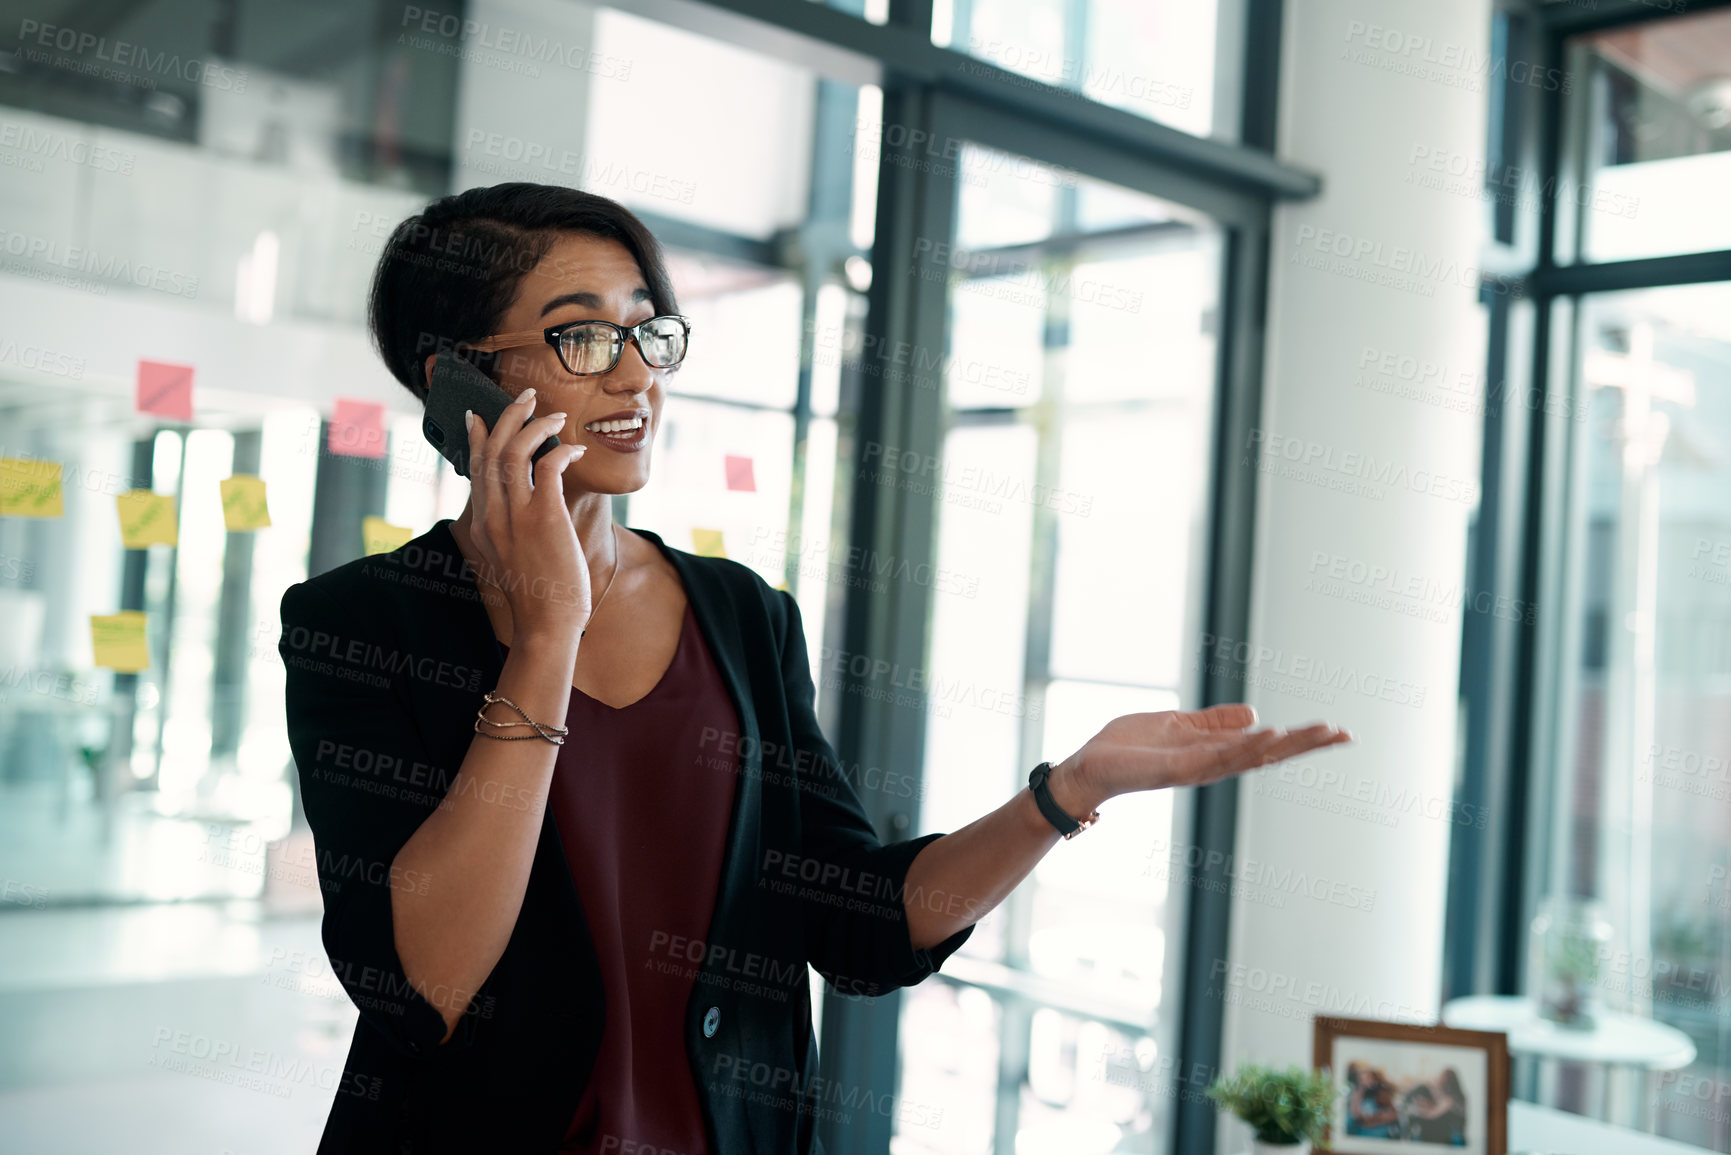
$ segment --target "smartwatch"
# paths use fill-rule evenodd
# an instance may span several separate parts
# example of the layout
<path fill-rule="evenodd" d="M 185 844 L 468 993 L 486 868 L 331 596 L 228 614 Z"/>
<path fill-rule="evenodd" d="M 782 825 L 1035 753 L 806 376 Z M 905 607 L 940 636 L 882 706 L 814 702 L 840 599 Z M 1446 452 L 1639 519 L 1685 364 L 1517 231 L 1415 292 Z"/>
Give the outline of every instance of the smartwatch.
<path fill-rule="evenodd" d="M 1048 782 L 1052 768 L 1050 762 L 1042 762 L 1034 768 L 1029 777 L 1029 786 L 1039 809 L 1046 819 L 1067 840 L 1094 825 L 1100 819 L 1097 809 L 1080 821 L 1075 820 L 1058 805 L 1050 792 Z"/>

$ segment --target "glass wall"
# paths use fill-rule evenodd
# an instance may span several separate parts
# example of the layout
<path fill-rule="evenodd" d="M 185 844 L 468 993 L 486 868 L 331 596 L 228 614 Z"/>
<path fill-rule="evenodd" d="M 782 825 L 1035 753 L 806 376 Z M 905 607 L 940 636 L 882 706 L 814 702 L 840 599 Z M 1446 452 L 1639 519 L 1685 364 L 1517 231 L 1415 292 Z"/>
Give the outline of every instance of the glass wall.
<path fill-rule="evenodd" d="M 1724 225 L 1730 116 L 1725 62 L 1731 49 L 1731 7 L 1703 11 L 1567 17 L 1596 27 L 1549 34 L 1569 86 L 1541 97 L 1561 131 L 1558 167 L 1531 185 L 1555 204 L 1555 261 L 1535 270 L 1533 316 L 1518 309 L 1500 314 L 1510 366 L 1492 365 L 1492 378 L 1520 382 L 1529 356 L 1538 387 L 1527 413 L 1500 425 L 1518 447 L 1486 475 L 1521 508 L 1479 548 L 1510 551 L 1500 571 L 1520 575 L 1536 606 L 1537 628 L 1508 633 L 1507 665 L 1481 664 L 1512 702 L 1477 745 L 1511 734 L 1508 795 L 1486 795 L 1516 854 L 1500 863 L 1495 840 L 1477 869 L 1507 881 L 1506 909 L 1458 954 L 1498 955 L 1505 992 L 1535 996 L 1565 980 L 1603 1013 L 1656 1021 L 1669 1052 L 1645 1077 L 1630 1077 L 1631 1056 L 1614 1080 L 1599 1067 L 1562 1063 L 1519 1090 L 1571 1110 L 1609 1117 L 1713 1150 L 1730 1151 L 1731 909 L 1725 834 L 1731 797 L 1731 371 L 1731 266 L 1713 267 L 1713 251 L 1731 247 Z M 1602 919 L 1603 942 L 1554 935 L 1549 952 L 1531 920 L 1542 907 Z M 1574 942 L 1573 961 L 1556 943 Z M 1542 35 L 1524 41 L 1544 53 Z"/>
<path fill-rule="evenodd" d="M 1025 784 L 1026 767 L 1067 756 L 1115 715 L 1198 705 L 1187 655 L 1198 643 L 1203 554 L 1200 538 L 1207 486 L 1222 249 L 1220 229 L 1197 213 L 1054 167 L 970 145 L 961 150 L 955 248 L 940 263 L 948 272 L 949 353 L 944 379 L 946 417 L 937 518 L 939 587 L 933 599 L 922 824 L 926 830 L 953 830 Z M 938 975 L 904 995 L 900 1053 L 903 1102 L 943 1103 L 942 1116 L 903 1110 L 892 1152 L 919 1153 L 1165 1152 L 1171 1100 L 1154 1064 L 1170 1067 L 1175 1049 L 1185 874 L 1169 852 L 1186 838 L 1187 798 L 1167 790 L 1115 799 L 1111 818 L 1045 860 Z"/>
<path fill-rule="evenodd" d="M 125 6 L 31 6 L 0 32 L 0 860 L 0 1145 L 29 1151 L 312 1150 L 334 1095 L 356 1018 L 319 942 L 320 895 L 283 723 L 278 604 L 288 586 L 459 515 L 469 489 L 420 435 L 418 402 L 385 372 L 364 330 L 367 284 L 391 228 L 435 196 L 510 180 L 563 183 L 620 199 L 661 235 L 694 343 L 666 404 L 651 483 L 614 504 L 615 517 L 694 552 L 735 558 L 799 599 L 826 730 L 842 749 L 897 717 L 820 669 L 850 637 L 927 653 L 910 766 L 920 832 L 956 828 L 1015 794 L 1033 762 L 1065 755 L 1118 713 L 1203 704 L 1192 663 L 1207 594 L 1216 394 L 1256 388 L 1250 341 L 1222 377 L 1226 220 L 1259 245 L 1273 197 L 1301 195 L 1309 177 L 1269 160 L 1186 155 L 1179 173 L 1141 120 L 1233 143 L 1241 118 L 1246 1 L 938 0 L 929 36 L 984 69 L 965 84 L 967 114 L 992 118 L 1054 100 L 1017 154 L 966 144 L 951 171 L 911 152 L 911 122 L 957 94 L 914 84 L 854 44 L 794 53 L 723 7 L 668 9 L 666 22 L 573 0 L 145 1 Z M 1171 1150 L 1191 799 L 1167 792 L 1118 801 L 1111 819 L 1043 865 L 934 980 L 877 1004 L 888 1026 L 833 1013 L 824 1056 L 869 1054 L 875 1096 L 894 1090 L 896 1153 Z M 862 425 L 941 401 L 941 420 L 925 423 L 944 484 L 896 510 L 934 552 L 930 580 L 888 593 L 873 572 Z M 1094 107 L 1082 156 L 1113 178 L 1199 203 L 1218 218 L 1065 168 L 1066 116 Z M 871 259 L 878 236 L 907 237 L 924 288 L 891 290 Z M 868 336 L 914 325 L 913 355 L 940 365 L 935 392 Z M 886 0 L 831 4 L 866 24 L 901 19 Z M 217 1056 L 260 1056 L 268 1076 L 234 1079 Z M 843 1135 L 836 1155 L 883 1149 Z"/>
<path fill-rule="evenodd" d="M 1667 1076 L 1657 1100 L 1660 1133 L 1717 1150 L 1730 1150 L 1731 1130 L 1722 1112 L 1698 1110 L 1702 1088 L 1731 1087 L 1725 1030 L 1731 1010 L 1725 976 L 1731 975 L 1731 863 L 1724 834 L 1731 825 L 1731 543 L 1731 461 L 1722 450 L 1731 443 L 1731 284 L 1707 284 L 1590 296 L 1579 305 L 1580 354 L 1569 393 L 1584 415 L 1572 456 L 1566 501 L 1567 577 L 1559 593 L 1565 616 L 1556 799 L 1549 871 L 1551 893 L 1601 901 L 1616 944 L 1599 963 L 1595 990 L 1606 1005 L 1677 1026 L 1693 1040 L 1698 1058 L 1687 1070 Z"/>
<path fill-rule="evenodd" d="M 616 504 L 616 516 L 685 549 L 737 558 L 800 599 L 816 667 L 831 601 L 842 595 L 847 526 L 834 498 L 841 377 L 862 320 L 856 234 L 869 244 L 877 155 L 819 124 L 856 122 L 862 90 L 764 56 L 624 13 L 551 0 L 505 0 L 461 6 L 141 4 L 116 15 L 14 20 L 0 70 L 0 423 L 0 977 L 0 1114 L 17 1149 L 312 1150 L 335 1089 L 355 1017 L 318 942 L 319 895 L 283 723 L 277 606 L 287 585 L 458 515 L 469 488 L 419 434 L 417 401 L 389 377 L 363 330 L 367 281 L 392 226 L 446 190 L 510 180 L 562 182 L 623 200 L 662 234 L 695 341 L 668 398 L 652 484 Z M 272 1056 L 273 1077 L 235 1083 L 209 1056 L 213 1045 Z M 681 148 L 644 148 L 643 124 L 676 118 Z M 732 78 L 695 103 L 685 82 L 699 70 Z M 66 1113 L 100 1085 L 114 1111 Z M 837 240 L 792 251 L 784 239 L 805 231 Z"/>

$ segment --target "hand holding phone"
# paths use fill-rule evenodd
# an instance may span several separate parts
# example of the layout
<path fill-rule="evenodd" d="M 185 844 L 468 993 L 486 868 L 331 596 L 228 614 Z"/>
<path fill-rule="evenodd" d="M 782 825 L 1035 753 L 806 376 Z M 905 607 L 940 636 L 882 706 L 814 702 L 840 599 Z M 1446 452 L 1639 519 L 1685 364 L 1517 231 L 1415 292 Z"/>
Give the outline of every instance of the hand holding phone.
<path fill-rule="evenodd" d="M 469 440 L 464 421 L 465 410 L 471 410 L 481 417 L 490 432 L 513 398 L 473 365 L 450 351 L 436 356 L 422 420 L 423 435 L 452 465 L 459 476 L 468 477 Z M 537 447 L 531 456 L 531 465 L 561 444 L 557 436 L 550 436 Z"/>
<path fill-rule="evenodd" d="M 544 431 L 558 432 L 570 417 L 561 412 L 532 416 L 536 403 L 531 389 L 513 399 L 471 366 L 442 368 L 436 363 L 423 430 L 459 472 L 471 480 L 467 535 L 483 597 L 495 591 L 508 606 L 511 638 L 530 636 L 576 644 L 591 612 L 590 576 L 561 481 L 566 469 L 586 454 L 586 445 L 562 442 Z M 493 411 L 491 419 L 465 422 L 464 408 L 483 418 L 479 405 Z"/>

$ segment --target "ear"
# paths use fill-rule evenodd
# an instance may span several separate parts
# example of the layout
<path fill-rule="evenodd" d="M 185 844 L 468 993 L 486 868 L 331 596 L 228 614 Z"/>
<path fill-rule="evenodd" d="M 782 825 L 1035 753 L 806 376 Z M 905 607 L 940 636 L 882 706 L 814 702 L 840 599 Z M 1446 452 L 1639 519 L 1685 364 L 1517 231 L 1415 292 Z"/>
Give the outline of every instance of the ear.
<path fill-rule="evenodd" d="M 424 362 L 425 379 L 425 383 L 429 390 L 435 362 L 438 354 L 434 353 L 427 356 Z"/>

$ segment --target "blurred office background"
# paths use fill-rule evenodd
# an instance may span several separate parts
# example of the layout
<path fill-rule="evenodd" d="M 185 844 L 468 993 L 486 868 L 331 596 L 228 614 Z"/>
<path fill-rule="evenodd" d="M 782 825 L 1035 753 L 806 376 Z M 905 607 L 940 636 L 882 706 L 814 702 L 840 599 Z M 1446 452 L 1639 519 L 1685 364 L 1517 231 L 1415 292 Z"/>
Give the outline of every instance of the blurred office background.
<path fill-rule="evenodd" d="M 462 510 L 467 488 L 419 435 L 417 407 L 368 348 L 363 296 L 385 234 L 432 197 L 509 179 L 568 183 L 624 201 L 664 239 L 695 344 L 671 391 L 649 487 L 615 502 L 620 520 L 746 563 L 800 600 L 826 725 L 886 838 L 954 828 L 996 805 L 1116 714 L 1248 699 L 1275 723 L 1327 717 L 1360 735 L 1356 747 L 1229 785 L 1116 800 L 1098 828 L 1056 850 L 934 979 L 882 1001 L 817 996 L 825 1075 L 866 1094 L 825 1139 L 834 1154 L 1017 1155 L 1238 1150 L 1200 1091 L 1222 1063 L 1308 1060 L 1312 1014 L 1428 1019 L 1462 996 L 1529 992 L 1536 916 L 1589 903 L 1610 937 L 1596 981 L 1604 1008 L 1673 1027 L 1694 1047 L 1686 1066 L 1623 1083 L 1557 1063 L 1520 1081 L 1519 1093 L 1719 1152 L 1731 1143 L 1731 170 L 1731 8 L 1705 3 L 1372 3 L 1368 0 L 664 0 L 615 8 L 564 0 L 25 1 L 0 20 L 0 458 L 60 463 L 61 512 L 0 509 L 0 1149 L 288 1153 L 314 1147 L 356 1018 L 326 964 L 283 718 L 277 608 L 284 587 L 366 552 L 368 517 L 418 533 Z M 116 495 L 139 488 L 174 497 L 175 544 L 124 548 Z M 93 648 L 91 616 L 143 611 L 149 666 L 118 673 Z M 191 367 L 192 419 L 140 408 L 139 362 Z M 264 480 L 269 527 L 231 532 L 218 488 L 231 475 Z"/>

